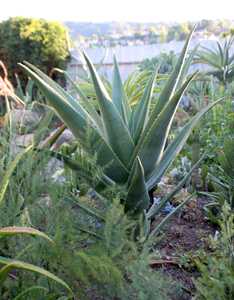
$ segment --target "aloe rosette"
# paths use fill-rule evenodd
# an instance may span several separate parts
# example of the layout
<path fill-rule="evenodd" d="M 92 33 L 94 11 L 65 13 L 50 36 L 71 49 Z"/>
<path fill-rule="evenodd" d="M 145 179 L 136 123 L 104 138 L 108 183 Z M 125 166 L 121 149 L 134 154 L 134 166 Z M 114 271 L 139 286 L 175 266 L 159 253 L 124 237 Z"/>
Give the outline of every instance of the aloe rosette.
<path fill-rule="evenodd" d="M 121 80 L 119 68 L 115 58 L 113 76 L 112 95 L 109 95 L 92 63 L 84 52 L 84 56 L 92 79 L 98 104 L 98 111 L 77 85 L 79 100 L 73 97 L 50 78 L 33 65 L 26 62 L 20 65 L 34 81 L 45 96 L 49 104 L 64 122 L 88 153 L 96 156 L 96 162 L 104 171 L 103 182 L 122 184 L 127 188 L 127 195 L 125 201 L 126 212 L 141 213 L 150 207 L 149 191 L 157 185 L 168 168 L 184 145 L 192 130 L 198 123 L 202 116 L 219 101 L 214 102 L 199 112 L 187 122 L 170 143 L 166 145 L 173 120 L 181 99 L 190 84 L 197 74 L 195 73 L 186 77 L 188 50 L 189 44 L 192 35 L 192 31 L 187 39 L 174 69 L 157 99 L 156 104 L 152 110 L 150 109 L 155 81 L 158 73 L 156 69 L 149 79 L 141 99 L 134 106 L 130 105 Z M 89 128 L 92 147 L 88 148 L 84 141 L 88 126 Z"/>

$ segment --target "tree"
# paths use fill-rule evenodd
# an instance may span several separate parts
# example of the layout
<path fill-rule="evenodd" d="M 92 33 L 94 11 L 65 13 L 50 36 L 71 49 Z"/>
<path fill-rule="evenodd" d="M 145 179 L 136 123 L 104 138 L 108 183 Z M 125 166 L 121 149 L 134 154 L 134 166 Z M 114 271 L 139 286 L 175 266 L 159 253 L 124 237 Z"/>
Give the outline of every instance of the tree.
<path fill-rule="evenodd" d="M 181 41 L 186 39 L 186 37 L 191 30 L 191 24 L 187 23 L 183 23 L 181 24 L 177 24 L 170 27 L 169 28 L 167 38 L 168 41 L 177 40 L 177 41 Z"/>
<path fill-rule="evenodd" d="M 51 22 L 41 19 L 35 19 L 19 17 L 14 17 L 0 23 L 0 59 L 7 65 L 9 72 L 9 78 L 14 81 L 14 73 L 22 73 L 17 64 L 25 60 L 36 65 L 41 69 L 48 74 L 54 67 L 65 68 L 69 57 L 68 35 L 65 27 L 61 24 L 57 22 Z"/>

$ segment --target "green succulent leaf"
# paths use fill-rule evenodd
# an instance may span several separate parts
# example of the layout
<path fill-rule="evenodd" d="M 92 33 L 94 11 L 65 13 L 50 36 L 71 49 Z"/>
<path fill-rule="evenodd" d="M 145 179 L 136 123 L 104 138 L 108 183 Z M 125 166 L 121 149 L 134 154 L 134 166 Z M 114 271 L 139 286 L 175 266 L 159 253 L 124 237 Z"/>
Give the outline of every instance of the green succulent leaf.
<path fill-rule="evenodd" d="M 45 96 L 50 105 L 55 109 L 57 113 L 64 121 L 67 125 L 72 131 L 74 135 L 82 140 L 84 138 L 88 122 L 88 119 L 92 124 L 92 121 L 90 117 L 84 109 L 79 105 L 78 101 L 72 101 L 69 95 L 68 99 L 64 93 L 60 91 L 61 88 L 57 85 L 52 80 L 45 77 L 47 75 L 42 75 L 39 71 L 32 66 L 27 63 L 30 67 L 30 68 L 25 65 L 21 64 L 20 65 L 36 83 Z M 53 83 L 52 85 L 51 80 Z"/>
<path fill-rule="evenodd" d="M 195 26 L 194 28 L 190 33 L 186 41 L 182 51 L 174 69 L 158 99 L 157 104 L 151 116 L 150 121 L 153 122 L 157 117 L 166 105 L 169 100 L 170 102 L 170 100 L 176 89 L 178 84 L 180 83 L 184 74 L 183 70 L 185 63 L 185 61 L 192 35 L 195 29 Z"/>
<path fill-rule="evenodd" d="M 162 220 L 151 232 L 149 235 L 149 238 L 151 238 L 160 232 L 160 231 L 164 225 L 168 223 L 172 216 L 176 213 L 186 204 L 193 198 L 195 194 L 191 194 L 193 195 L 190 195 L 180 204 L 170 213 L 164 218 Z"/>
<path fill-rule="evenodd" d="M 131 212 L 132 213 L 136 213 L 137 211 L 141 211 L 148 208 L 150 202 L 148 193 L 145 182 L 144 171 L 143 167 L 139 158 L 140 157 L 137 157 L 135 162 L 131 173 L 129 177 L 128 191 L 125 206 L 126 210 Z"/>
<path fill-rule="evenodd" d="M 144 168 L 146 179 L 151 174 L 155 167 L 161 159 L 163 154 L 166 142 L 175 113 L 180 101 L 182 96 L 189 85 L 196 75 L 196 74 L 191 75 L 182 86 L 175 94 L 167 104 L 158 117 L 153 123 L 148 131 L 143 133 L 142 137 L 139 141 L 137 148 L 138 152 Z"/>
<path fill-rule="evenodd" d="M 58 69 L 55 70 L 57 70 L 61 73 L 64 74 L 65 78 L 70 82 L 72 86 L 79 96 L 81 98 L 79 99 L 85 106 L 85 107 L 92 118 L 94 121 L 95 119 L 96 124 L 100 130 L 104 133 L 103 130 L 103 125 L 102 120 L 100 116 L 96 110 L 94 106 L 86 96 L 82 90 L 79 86 L 79 85 L 75 83 L 68 73 L 62 70 Z"/>
<path fill-rule="evenodd" d="M 179 152 L 180 152 L 187 140 L 192 130 L 198 123 L 205 113 L 206 113 L 214 106 L 220 102 L 225 99 L 222 98 L 210 104 L 199 112 L 186 124 L 184 126 L 180 131 L 179 133 L 174 139 L 167 147 L 163 154 L 162 158 L 155 167 L 155 168 L 147 180 L 147 188 L 150 189 L 154 187 L 161 179 L 163 175 L 174 160 Z"/>
<path fill-rule="evenodd" d="M 197 161 L 199 162 L 195 163 L 188 173 L 186 175 L 171 192 L 166 195 L 160 200 L 160 204 L 151 206 L 151 207 L 147 213 L 147 218 L 150 219 L 152 218 L 159 213 L 159 212 L 166 204 L 169 201 L 181 190 L 191 176 L 192 172 L 197 168 L 204 159 L 205 155 L 205 154 Z"/>
<path fill-rule="evenodd" d="M 128 102 L 127 97 L 125 93 L 121 78 L 119 69 L 118 64 L 115 57 L 114 58 L 114 66 L 113 79 L 112 96 L 112 100 L 119 112 L 119 113 L 127 126 L 128 126 L 128 124 L 131 112 L 131 109 Z"/>
<path fill-rule="evenodd" d="M 71 130 L 73 132 L 74 136 L 78 138 L 80 143 L 86 148 L 86 143 L 83 143 L 86 137 L 87 131 L 89 125 L 92 132 L 93 138 L 95 141 L 99 141 L 102 146 L 101 157 L 103 155 L 104 163 L 100 157 L 99 151 L 97 151 L 98 160 L 102 166 L 106 162 L 105 159 L 112 162 L 116 169 L 116 174 L 117 175 L 113 174 L 113 178 L 119 181 L 119 178 L 126 178 L 128 174 L 128 170 L 127 169 L 118 156 L 110 146 L 103 135 L 103 134 L 98 131 L 97 128 L 92 126 L 93 123 L 91 118 L 85 110 L 78 104 L 73 105 L 73 101 L 70 102 L 71 98 L 65 98 L 66 94 L 61 93 L 61 88 L 57 85 L 55 83 L 51 83 L 52 80 L 45 75 L 36 68 L 27 63 L 30 67 L 30 68 L 26 66 L 21 64 L 21 66 L 35 82 L 46 96 L 47 100 L 61 118 Z M 33 68 L 33 70 L 29 69 Z M 87 149 L 88 151 L 91 149 Z"/>
<path fill-rule="evenodd" d="M 84 54 L 85 59 L 86 61 L 92 78 L 100 108 L 108 141 L 111 147 L 115 153 L 119 158 L 123 164 L 128 165 L 132 153 L 134 148 L 134 144 L 131 136 L 127 127 L 124 122 L 124 121 L 110 98 L 95 69 L 88 57 Z"/>
<path fill-rule="evenodd" d="M 136 143 L 139 139 L 148 122 L 149 118 L 149 112 L 153 91 L 154 85 L 158 71 L 159 67 L 157 67 L 155 71 L 150 78 L 146 87 L 144 93 L 142 97 L 134 109 L 131 115 L 130 124 L 130 129 L 132 134 L 134 138 L 134 140 Z"/>

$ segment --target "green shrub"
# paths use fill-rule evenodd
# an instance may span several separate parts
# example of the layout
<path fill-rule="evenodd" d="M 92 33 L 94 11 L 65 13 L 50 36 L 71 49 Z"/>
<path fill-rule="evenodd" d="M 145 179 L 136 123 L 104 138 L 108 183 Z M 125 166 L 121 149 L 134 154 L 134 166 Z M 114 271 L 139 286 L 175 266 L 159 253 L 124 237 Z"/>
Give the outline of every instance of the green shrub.
<path fill-rule="evenodd" d="M 69 54 L 68 50 L 67 31 L 59 22 L 51 22 L 41 19 L 34 19 L 19 17 L 14 17 L 0 23 L 0 57 L 7 66 L 9 71 L 9 78 L 15 82 L 14 74 L 19 73 L 20 69 L 16 65 L 26 59 L 30 62 L 37 65 L 47 73 L 51 71 L 55 67 L 65 67 Z"/>
<path fill-rule="evenodd" d="M 234 137 L 228 137 L 225 141 L 223 147 L 219 152 L 218 161 L 220 165 L 218 165 L 212 169 L 216 172 L 215 175 L 211 174 L 209 175 L 211 184 L 214 191 L 211 193 L 206 193 L 212 201 L 206 205 L 205 208 L 207 216 L 211 221 L 215 223 L 219 223 L 219 219 L 221 212 L 221 210 L 225 202 L 227 202 L 233 212 L 234 210 L 234 156 L 233 152 L 234 148 Z"/>
<path fill-rule="evenodd" d="M 161 53 L 161 54 L 151 59 L 146 59 L 141 62 L 139 66 L 139 69 L 142 71 L 154 72 L 155 68 L 159 65 L 159 73 L 162 74 L 168 74 L 172 72 L 175 66 L 177 58 L 174 52 L 171 51 L 169 54 L 165 53 Z"/>
<path fill-rule="evenodd" d="M 1 299 L 5 300 L 17 298 L 28 300 L 32 299 L 37 300 L 44 298 L 49 299 L 70 298 L 63 282 L 67 282 L 78 299 L 92 299 L 96 297 L 111 299 L 119 298 L 134 300 L 138 294 L 144 299 L 168 299 L 168 288 L 175 285 L 159 272 L 152 271 L 149 266 L 150 256 L 150 247 L 142 248 L 142 244 L 135 240 L 134 235 L 138 221 L 129 220 L 119 199 L 122 192 L 112 188 L 105 192 L 107 199 L 95 193 L 95 199 L 89 196 L 90 184 L 95 183 L 95 177 L 92 182 L 65 167 L 64 174 L 65 182 L 61 183 L 54 182 L 51 178 L 42 176 L 49 159 L 45 152 L 35 152 L 30 148 L 19 154 L 13 162 L 11 167 L 11 157 L 8 152 L 8 135 L 2 136 L 1 161 L 1 191 L 2 198 L 0 216 L 0 266 L 0 279 L 5 276 L 0 288 Z M 86 169 L 92 172 L 93 177 L 98 176 L 99 170 L 95 170 L 95 159 L 87 162 L 81 150 L 76 150 L 76 157 Z M 12 229 L 18 232 L 15 237 L 8 238 L 3 236 L 5 230 L 7 234 L 12 225 L 18 225 Z M 144 298 L 142 290 L 144 286 L 138 287 L 143 277 L 151 286 L 150 290 L 145 288 Z M 34 234 L 48 239 L 41 231 L 52 237 L 54 242 L 45 243 L 41 238 L 33 238 Z M 14 268 L 24 268 L 21 272 L 11 270 Z M 9 170 L 7 174 L 7 180 L 4 179 L 5 170 Z M 77 195 L 77 185 L 78 185 L 81 193 Z M 27 268 L 35 273 L 27 272 Z M 13 275 L 17 273 L 17 280 Z M 40 228 L 40 232 L 34 229 Z M 62 153 L 67 150 L 63 148 Z"/>
<path fill-rule="evenodd" d="M 230 300 L 234 298 L 234 248 L 234 215 L 227 203 L 225 203 L 222 209 L 221 217 L 219 223 L 221 229 L 216 240 L 214 237 L 211 244 L 213 248 L 213 252 L 209 253 L 209 255 L 205 255 L 205 261 L 201 261 L 197 260 L 197 266 L 201 274 L 201 275 L 196 281 L 196 287 L 197 291 L 195 299 L 204 300 L 211 300 L 215 299 L 220 300 Z"/>

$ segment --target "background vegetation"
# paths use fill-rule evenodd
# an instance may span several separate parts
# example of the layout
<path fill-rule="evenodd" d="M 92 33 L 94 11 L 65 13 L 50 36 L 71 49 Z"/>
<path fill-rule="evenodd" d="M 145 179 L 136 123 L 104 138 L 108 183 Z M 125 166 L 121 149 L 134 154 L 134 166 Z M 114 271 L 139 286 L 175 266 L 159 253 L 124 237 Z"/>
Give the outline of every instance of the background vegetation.
<path fill-rule="evenodd" d="M 14 74 L 17 73 L 19 74 L 20 70 L 17 64 L 22 61 L 26 60 L 36 65 L 48 74 L 54 67 L 58 67 L 65 68 L 69 57 L 69 39 L 67 29 L 61 24 L 57 22 L 51 22 L 41 19 L 34 19 L 18 17 L 14 18 L 11 18 L 0 23 L 0 56 L 2 61 L 8 66 L 9 78 L 15 81 Z"/>

